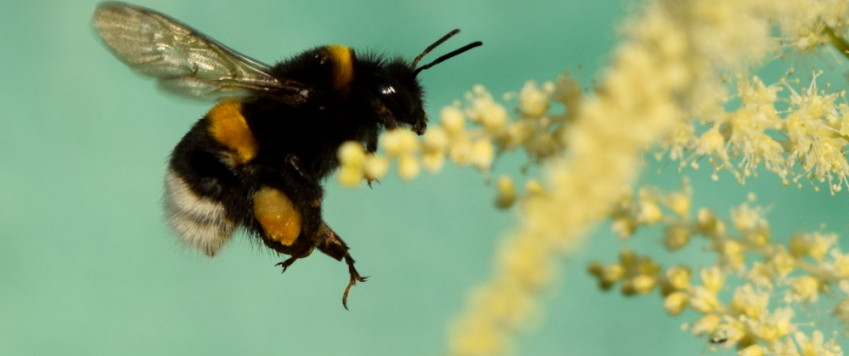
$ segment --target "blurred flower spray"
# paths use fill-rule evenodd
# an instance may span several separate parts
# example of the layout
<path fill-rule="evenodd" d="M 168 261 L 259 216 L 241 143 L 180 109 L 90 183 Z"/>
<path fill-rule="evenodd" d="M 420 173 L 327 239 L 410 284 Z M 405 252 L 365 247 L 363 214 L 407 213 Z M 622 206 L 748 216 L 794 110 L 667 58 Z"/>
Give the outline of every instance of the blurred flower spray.
<path fill-rule="evenodd" d="M 718 257 L 716 266 L 697 271 L 687 266 L 662 267 L 650 257 L 624 250 L 614 264 L 591 263 L 589 270 L 606 290 L 620 282 L 622 293 L 631 296 L 660 290 L 666 311 L 675 316 L 689 306 L 702 317 L 686 327 L 717 345 L 737 348 L 740 355 L 843 355 L 836 341 L 795 321 L 796 306 L 815 302 L 821 292 L 836 289 L 849 294 L 849 258 L 834 245 L 836 236 L 820 232 L 794 235 L 787 244 L 773 242 L 763 209 L 753 205 L 753 198 L 732 210 L 730 222 L 703 208 L 691 217 L 691 188 L 687 182 L 680 191 L 667 193 L 646 186 L 631 193 L 645 154 L 655 148 L 658 156 L 680 161 L 681 168 L 706 160 L 716 171 L 729 170 L 743 183 L 761 167 L 780 176 L 786 184 L 826 184 L 833 195 L 848 186 L 849 165 L 843 152 L 849 142 L 849 108 L 844 93 L 818 89 L 816 72 L 808 84 L 786 78 L 769 85 L 749 72 L 758 64 L 793 53 L 847 53 L 849 46 L 843 38 L 849 25 L 849 1 L 840 0 L 649 0 L 622 28 L 623 38 L 593 93 L 586 95 L 568 74 L 541 86 L 530 81 L 518 94 L 515 116 L 479 85 L 468 94 L 465 102 L 442 109 L 439 122 L 421 140 L 409 131 L 397 130 L 385 133 L 380 154 L 366 154 L 359 143 L 347 143 L 339 149 L 341 183 L 351 186 L 386 175 L 393 160 L 402 179 L 413 179 L 423 168 L 438 172 L 446 159 L 487 171 L 496 155 L 522 149 L 533 163 L 545 167 L 542 180 L 529 179 L 520 194 L 511 178 L 501 177 L 496 184 L 499 207 L 520 206 L 520 223 L 504 241 L 496 258 L 492 279 L 474 290 L 467 308 L 452 327 L 449 351 L 455 355 L 491 355 L 509 352 L 513 334 L 542 307 L 535 302 L 556 277 L 564 254 L 578 247 L 587 229 L 609 217 L 617 234 L 629 236 L 642 226 L 665 224 L 665 244 L 671 251 L 688 244 L 692 236 L 704 236 Z M 849 299 L 843 299 L 832 311 L 836 318 L 849 325 Z M 725 300 L 721 291 L 732 274 L 742 281 Z M 784 307 L 769 307 L 770 297 L 785 289 Z M 760 260 L 747 263 L 746 254 L 758 255 Z"/>

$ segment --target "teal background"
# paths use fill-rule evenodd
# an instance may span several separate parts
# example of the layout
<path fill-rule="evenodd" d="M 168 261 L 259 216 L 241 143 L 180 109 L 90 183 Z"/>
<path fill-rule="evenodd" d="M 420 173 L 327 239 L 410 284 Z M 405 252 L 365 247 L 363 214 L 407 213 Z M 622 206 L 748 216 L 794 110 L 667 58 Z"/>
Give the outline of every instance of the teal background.
<path fill-rule="evenodd" d="M 465 305 L 468 290 L 489 277 L 493 252 L 516 218 L 516 211 L 496 211 L 492 206 L 493 190 L 479 172 L 450 165 L 439 175 L 425 174 L 411 184 L 390 177 L 372 189 L 343 189 L 329 178 L 324 217 L 347 240 L 361 272 L 372 277 L 352 290 L 347 312 L 339 301 L 348 277 L 345 265 L 318 253 L 295 264 L 282 277 L 274 264 L 282 260 L 256 242 L 239 235 L 213 260 L 181 245 L 163 223 L 161 207 L 162 179 L 168 153 L 184 133 L 212 105 L 173 98 L 154 89 L 153 83 L 132 73 L 101 46 L 89 24 L 96 1 L 0 2 L 0 242 L 0 355 L 234 355 L 281 354 L 304 355 L 443 355 L 448 325 Z M 143 1 L 138 4 L 159 10 L 258 60 L 271 63 L 319 44 L 338 43 L 411 57 L 454 26 L 464 31 L 436 53 L 479 39 L 485 45 L 423 74 L 431 116 L 479 82 L 496 94 L 520 89 L 526 79 L 551 80 L 568 68 L 588 87 L 616 41 L 616 26 L 634 4 L 627 0 L 583 1 L 324 1 Z M 580 252 L 568 258 L 556 287 L 544 301 L 544 317 L 519 339 L 517 355 L 694 355 L 707 351 L 706 342 L 679 330 L 680 323 L 696 320 L 691 312 L 675 319 L 665 315 L 658 295 L 626 299 L 615 293 L 600 293 L 584 269 L 588 260 L 613 261 L 622 244 L 601 227 Z M 718 183 L 711 182 L 705 169 L 692 173 L 697 204 L 713 207 L 724 213 L 752 190 L 774 210 L 770 214 L 776 236 L 817 229 L 824 221 L 830 230 L 846 234 L 845 197 L 783 187 L 770 173 L 741 187 L 726 173 Z M 647 168 L 644 180 L 672 187 L 681 180 L 671 165 Z M 695 245 L 663 262 L 685 261 L 706 265 L 714 258 Z M 659 235 L 646 234 L 628 243 L 640 252 L 659 251 Z M 498 171 L 517 175 L 520 157 L 514 154 L 499 162 Z"/>

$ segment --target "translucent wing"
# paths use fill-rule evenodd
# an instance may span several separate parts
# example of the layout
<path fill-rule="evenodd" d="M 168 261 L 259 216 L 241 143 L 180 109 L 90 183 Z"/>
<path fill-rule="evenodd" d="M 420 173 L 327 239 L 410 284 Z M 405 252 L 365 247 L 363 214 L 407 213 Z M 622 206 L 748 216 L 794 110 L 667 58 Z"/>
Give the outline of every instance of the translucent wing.
<path fill-rule="evenodd" d="M 157 83 L 164 89 L 177 94 L 199 99 L 216 100 L 231 97 L 242 97 L 254 95 L 264 95 L 278 98 L 291 104 L 303 103 L 310 94 L 309 88 L 295 81 L 279 80 L 269 74 L 269 66 L 238 53 L 180 22 L 155 11 L 118 2 L 105 2 L 98 5 L 93 18 L 93 24 L 103 41 L 117 57 L 137 72 L 157 78 Z"/>

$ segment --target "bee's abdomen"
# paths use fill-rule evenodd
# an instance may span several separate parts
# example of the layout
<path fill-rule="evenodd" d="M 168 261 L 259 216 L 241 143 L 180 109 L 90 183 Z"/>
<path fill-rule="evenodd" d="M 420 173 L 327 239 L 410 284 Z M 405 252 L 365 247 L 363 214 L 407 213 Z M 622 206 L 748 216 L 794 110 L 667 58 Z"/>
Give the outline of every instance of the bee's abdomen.
<path fill-rule="evenodd" d="M 244 216 L 249 209 L 245 197 L 250 190 L 250 184 L 240 169 L 257 154 L 257 145 L 240 112 L 240 104 L 235 102 L 223 102 L 214 108 L 187 133 L 173 151 L 165 181 L 165 194 L 164 198 L 167 221 L 183 242 L 200 250 L 210 256 L 214 255 L 230 238 L 237 227 L 245 220 Z"/>
<path fill-rule="evenodd" d="M 227 217 L 227 212 L 223 203 L 201 196 L 193 191 L 189 184 L 169 167 L 165 180 L 165 210 L 168 222 L 171 227 L 185 243 L 198 249 L 212 257 L 231 237 L 236 227 L 235 223 Z"/>

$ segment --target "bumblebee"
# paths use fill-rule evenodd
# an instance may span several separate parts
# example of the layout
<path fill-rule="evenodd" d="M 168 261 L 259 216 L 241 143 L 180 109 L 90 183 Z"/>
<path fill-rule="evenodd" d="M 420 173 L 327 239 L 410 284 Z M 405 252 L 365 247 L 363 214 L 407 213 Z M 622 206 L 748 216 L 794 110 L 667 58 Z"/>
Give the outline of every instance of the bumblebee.
<path fill-rule="evenodd" d="M 380 130 L 405 126 L 423 135 L 428 121 L 422 103 L 423 91 L 416 75 L 432 66 L 482 44 L 475 41 L 420 66 L 422 57 L 460 31 L 453 30 L 429 46 L 411 61 L 355 51 L 342 45 L 319 46 L 271 66 L 245 56 L 178 21 L 156 11 L 124 3 L 107 2 L 99 4 L 93 16 L 93 27 L 110 51 L 136 72 L 153 77 L 162 89 L 184 96 L 218 102 L 189 131 L 172 151 L 165 179 L 164 203 L 168 223 L 183 241 L 213 257 L 239 227 L 261 239 L 267 247 L 290 258 L 277 264 L 284 271 L 298 259 L 306 257 L 315 249 L 347 265 L 350 278 L 342 297 L 343 306 L 347 309 L 347 297 L 351 287 L 366 280 L 356 269 L 347 245 L 322 218 L 321 206 L 324 192 L 321 183 L 339 164 L 335 152 L 344 141 L 358 141 L 370 152 L 376 151 Z"/>

